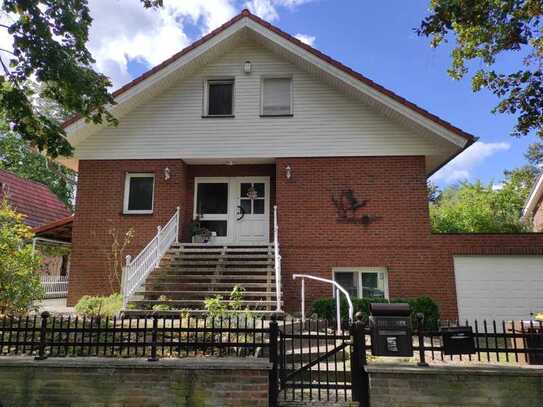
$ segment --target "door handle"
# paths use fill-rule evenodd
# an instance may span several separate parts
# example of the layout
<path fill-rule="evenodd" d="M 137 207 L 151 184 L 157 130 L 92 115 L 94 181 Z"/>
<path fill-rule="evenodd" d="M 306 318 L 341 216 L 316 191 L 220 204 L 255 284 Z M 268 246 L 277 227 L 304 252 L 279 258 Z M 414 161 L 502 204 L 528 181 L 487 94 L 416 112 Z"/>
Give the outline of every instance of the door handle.
<path fill-rule="evenodd" d="M 236 219 L 238 220 L 236 221 L 239 221 L 243 219 L 245 215 L 246 212 L 245 211 L 242 206 L 238 205 L 238 207 L 240 211 L 238 214 L 238 215 L 242 215 Z"/>

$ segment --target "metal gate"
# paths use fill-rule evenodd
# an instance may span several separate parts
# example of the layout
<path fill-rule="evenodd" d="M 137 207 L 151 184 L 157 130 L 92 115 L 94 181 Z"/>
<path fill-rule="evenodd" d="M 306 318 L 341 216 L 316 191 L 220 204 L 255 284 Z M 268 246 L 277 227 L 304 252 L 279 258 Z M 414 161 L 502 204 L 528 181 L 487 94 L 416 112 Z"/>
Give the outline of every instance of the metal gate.
<path fill-rule="evenodd" d="M 359 345 L 364 343 L 364 331 L 362 326 L 362 337 L 355 332 L 356 323 L 347 330 L 337 330 L 335 326 L 326 321 L 312 320 L 303 321 L 283 321 L 280 326 L 279 339 L 279 399 L 287 401 L 317 400 L 330 402 L 360 400 L 361 378 L 362 365 L 365 352 L 360 352 Z M 364 407 L 368 404 L 360 404 Z"/>

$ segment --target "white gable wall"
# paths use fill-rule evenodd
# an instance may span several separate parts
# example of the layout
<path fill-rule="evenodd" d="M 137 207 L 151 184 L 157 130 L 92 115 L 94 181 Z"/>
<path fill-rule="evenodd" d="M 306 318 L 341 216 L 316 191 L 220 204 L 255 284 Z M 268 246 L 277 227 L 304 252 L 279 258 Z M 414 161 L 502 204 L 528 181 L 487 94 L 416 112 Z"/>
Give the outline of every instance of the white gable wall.
<path fill-rule="evenodd" d="M 84 140 L 76 146 L 76 158 L 83 159 L 183 158 L 187 161 L 242 158 L 251 159 L 302 156 L 442 155 L 452 148 L 443 141 L 417 134 L 385 117 L 358 101 L 319 81 L 296 66 L 279 58 L 271 52 L 251 42 L 246 41 L 227 54 L 205 67 L 198 73 L 184 80 L 165 92 L 121 117 L 119 127 L 106 128 Z M 261 76 L 286 75 L 293 77 L 293 117 L 260 118 Z M 202 118 L 204 80 L 211 77 L 235 77 L 235 118 Z M 245 60 L 252 61 L 253 71 L 248 76 L 241 71 Z"/>

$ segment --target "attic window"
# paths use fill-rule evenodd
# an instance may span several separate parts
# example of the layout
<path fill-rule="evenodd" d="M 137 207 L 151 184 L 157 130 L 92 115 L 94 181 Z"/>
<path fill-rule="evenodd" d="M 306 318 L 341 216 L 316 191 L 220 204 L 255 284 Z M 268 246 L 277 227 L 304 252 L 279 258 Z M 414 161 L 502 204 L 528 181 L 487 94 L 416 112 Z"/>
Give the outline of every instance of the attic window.
<path fill-rule="evenodd" d="M 210 116 L 227 117 L 233 115 L 234 79 L 228 79 L 224 80 L 208 80 L 206 87 L 206 97 L 205 116 Z"/>
<path fill-rule="evenodd" d="M 265 78 L 262 82 L 262 116 L 287 116 L 292 115 L 292 94 L 291 90 L 292 86 L 292 82 L 291 78 Z"/>

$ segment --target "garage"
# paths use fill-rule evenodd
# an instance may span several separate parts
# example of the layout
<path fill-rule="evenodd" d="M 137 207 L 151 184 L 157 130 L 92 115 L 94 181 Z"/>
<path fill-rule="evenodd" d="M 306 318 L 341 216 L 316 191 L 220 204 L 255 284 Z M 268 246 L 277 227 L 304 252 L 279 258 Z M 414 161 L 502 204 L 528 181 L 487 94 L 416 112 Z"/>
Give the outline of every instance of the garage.
<path fill-rule="evenodd" d="M 461 321 L 485 320 L 511 320 L 528 319 L 531 312 L 543 312 L 543 256 L 454 256 L 454 262 L 456 286 L 459 316 Z"/>

